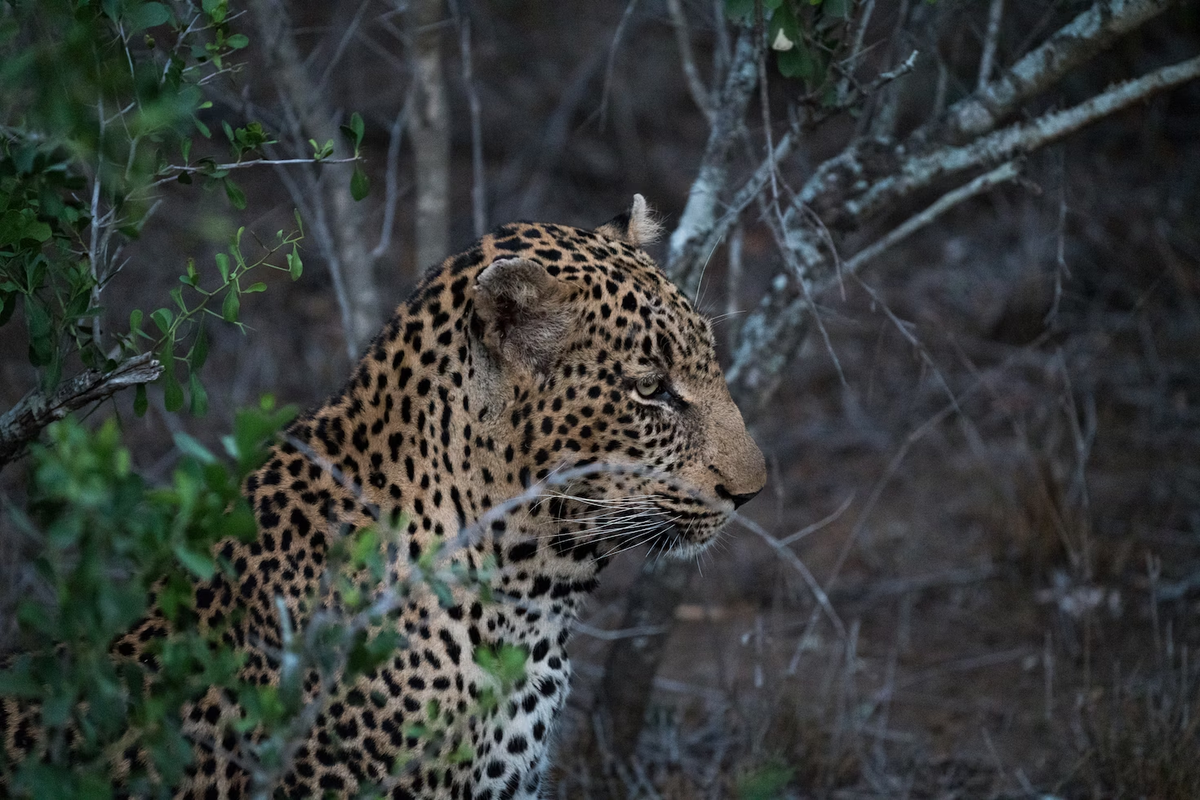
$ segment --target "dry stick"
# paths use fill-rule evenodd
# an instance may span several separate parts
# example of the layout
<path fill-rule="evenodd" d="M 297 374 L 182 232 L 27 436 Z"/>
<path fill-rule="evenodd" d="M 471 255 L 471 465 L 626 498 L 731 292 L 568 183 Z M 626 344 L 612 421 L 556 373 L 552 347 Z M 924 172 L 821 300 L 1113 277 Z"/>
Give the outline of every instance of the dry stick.
<path fill-rule="evenodd" d="M 1036 150 L 1063 138 L 1096 121 L 1161 92 L 1200 77 L 1200 56 L 1118 85 L 1075 107 L 1046 115 L 1026 124 L 1014 125 L 961 147 L 947 147 L 903 162 L 894 174 L 878 181 L 860 197 L 841 204 L 850 220 L 862 221 L 904 201 L 937 180 Z M 769 388 L 799 345 L 804 322 L 803 308 L 797 305 L 795 286 L 777 277 L 761 303 L 743 324 L 734 361 L 727 375 L 736 395 L 749 396 Z M 824 193 L 837 170 L 826 170 L 824 164 L 800 193 L 799 201 L 808 202 Z M 811 277 L 819 292 L 831 279 L 831 265 L 824 259 L 810 263 Z M 794 243 L 802 245 L 814 235 L 798 227 L 790 231 Z M 853 164 L 856 155 L 849 151 L 831 161 L 844 159 L 843 164 Z M 872 257 L 880 252 L 874 245 L 862 254 Z M 861 264 L 866 258 L 850 261 Z"/>
<path fill-rule="evenodd" d="M 1076 132 L 1088 125 L 1159 93 L 1200 77 L 1200 56 L 1114 86 L 1073 108 L 1047 114 L 1028 123 L 1013 125 L 963 146 L 945 147 L 903 162 L 897 174 L 876 182 L 862 197 L 846 204 L 848 213 L 855 218 L 864 218 L 931 185 L 936 180 L 1039 149 Z"/>
<path fill-rule="evenodd" d="M 788 547 L 751 519 L 735 512 L 732 517 L 733 520 L 761 538 L 785 561 L 799 573 L 816 600 L 819 608 L 825 612 L 840 638 L 846 636 L 846 628 L 830 601 L 827 593 L 800 558 Z"/>
<path fill-rule="evenodd" d="M 152 353 L 144 353 L 133 357 L 106 373 L 90 369 L 61 384 L 51 396 L 37 390 L 27 393 L 17 404 L 0 416 L 0 468 L 20 455 L 28 444 L 50 423 L 62 419 L 70 412 L 105 399 L 123 389 L 157 380 L 164 368 Z"/>
<path fill-rule="evenodd" d="M 872 116 L 862 118 L 870 123 L 866 126 L 870 136 L 877 138 L 889 138 L 893 137 L 900 99 L 899 87 L 890 87 L 886 90 L 875 94 L 875 107 Z M 910 17 L 909 0 L 900 0 L 900 4 L 895 29 L 889 40 L 887 62 L 893 62 L 898 58 L 900 41 Z M 864 128 L 860 124 L 860 132 Z"/>
<path fill-rule="evenodd" d="M 410 87 L 405 103 L 394 119 L 389 135 L 389 144 L 386 159 L 384 212 L 380 230 L 380 238 L 375 248 L 371 251 L 370 256 L 373 261 L 377 261 L 385 255 L 390 246 L 394 231 L 395 217 L 400 194 L 399 177 L 399 155 L 405 127 L 415 99 L 415 91 Z"/>
<path fill-rule="evenodd" d="M 607 119 L 607 106 L 612 84 L 615 67 L 615 59 L 625 30 L 636 8 L 638 0 L 629 0 L 614 33 L 610 43 L 603 84 L 599 112 L 599 124 L 602 131 L 605 127 Z"/>
<path fill-rule="evenodd" d="M 987 87 L 993 70 L 1003 12 L 1004 0 L 992 0 L 989 10 L 988 22 L 980 63 L 976 89 L 976 93 L 982 93 Z"/>
<path fill-rule="evenodd" d="M 728 161 L 729 153 L 743 120 L 758 77 L 758 54 L 762 44 L 758 31 L 744 27 L 739 34 L 733 59 L 717 103 L 717 112 L 700 166 L 678 225 L 670 237 L 666 269 L 687 296 L 694 296 L 707 253 L 699 248 L 707 239 L 714 222 L 717 203 L 728 181 Z"/>
<path fill-rule="evenodd" d="M 936 138 L 956 142 L 987 132 L 1025 101 L 1041 93 L 1060 80 L 1066 73 L 1088 61 L 1123 35 L 1139 27 L 1176 4 L 1179 0 L 1107 0 L 1096 3 L 1046 39 L 1040 46 L 1026 54 L 994 81 L 980 87 L 971 95 L 953 104 L 943 119 L 926 124 L 913 135 L 913 142 L 922 142 Z"/>
<path fill-rule="evenodd" d="M 715 114 L 712 108 L 710 91 L 705 87 L 695 62 L 690 33 L 680 0 L 667 0 L 667 7 L 671 17 L 676 43 L 689 92 L 694 102 L 704 115 L 710 126 L 714 124 Z"/>
<path fill-rule="evenodd" d="M 932 222 L 938 217 L 955 206 L 989 190 L 1000 184 L 1015 180 L 1018 176 L 1018 170 L 1015 162 L 1009 161 L 962 186 L 944 195 L 924 210 L 910 218 L 875 242 L 844 262 L 843 270 L 852 274 L 858 271 L 865 263 Z"/>
<path fill-rule="evenodd" d="M 472 143 L 472 160 L 473 180 L 471 193 L 475 237 L 482 237 L 487 230 L 486 209 L 486 191 L 482 139 L 481 105 L 473 74 L 470 18 L 469 11 L 459 16 L 457 2 L 451 0 L 451 7 L 456 17 L 460 22 L 460 49 L 463 73 L 462 78 L 467 96 L 469 109 Z"/>
<path fill-rule="evenodd" d="M 345 52 L 351 39 L 355 38 L 366 10 L 372 0 L 363 0 L 351 20 L 346 26 L 335 50 L 324 70 L 314 89 L 318 93 L 324 93 L 329 80 Z M 317 54 L 315 49 L 312 55 Z"/>
<path fill-rule="evenodd" d="M 850 53 L 843 63 L 843 75 L 837 90 L 838 104 L 845 103 L 849 96 L 853 74 L 862 53 L 865 34 L 875 7 L 875 0 L 866 0 L 862 7 L 852 40 Z"/>
<path fill-rule="evenodd" d="M 795 280 L 808 290 L 783 303 L 778 311 L 761 304 L 741 328 L 740 340 L 732 364 L 727 372 L 727 380 L 736 398 L 751 399 L 757 393 L 770 392 L 775 378 L 789 361 L 807 322 L 805 311 L 810 309 L 810 298 L 824 289 L 834 280 L 836 273 L 829 269 L 819 281 L 814 281 L 811 272 L 804 274 L 800 267 L 792 267 L 800 273 Z M 951 208 L 1003 182 L 1014 179 L 1017 174 L 1015 164 L 1009 162 L 977 178 L 967 185 L 948 193 L 868 247 L 843 263 L 842 270 L 845 274 L 854 274 L 865 264 L 919 229 L 931 223 Z M 790 284 L 777 278 L 766 299 L 767 303 L 789 290 Z M 803 251 L 797 259 L 811 267 L 814 257 Z M 786 339 L 788 347 L 777 347 L 778 342 Z M 762 407 L 761 396 L 754 407 Z M 814 287 L 805 286 L 810 282 L 816 282 Z M 763 310 L 774 311 L 769 316 Z M 804 244 L 802 240 L 791 244 Z"/>
<path fill-rule="evenodd" d="M 382 321 L 378 290 L 362 231 L 363 215 L 352 198 L 347 181 L 339 180 L 323 185 L 309 174 L 312 207 L 323 226 L 321 248 L 337 285 L 343 283 L 338 295 L 348 354 L 353 361 L 362 345 L 375 333 Z M 327 96 L 317 91 L 299 53 L 292 24 L 283 6 L 268 0 L 252 0 L 250 7 L 257 27 L 262 35 L 264 47 L 289 125 L 289 133 L 300 149 L 310 137 L 320 143 L 334 141 L 336 152 L 346 152 Z M 298 196 L 293 192 L 293 200 L 301 204 Z"/>
<path fill-rule="evenodd" d="M 151 188 L 168 183 L 176 182 L 181 174 L 194 174 L 212 171 L 228 171 L 263 166 L 270 166 L 274 167 L 298 165 L 335 164 L 352 163 L 356 161 L 355 157 L 329 158 L 318 160 L 310 158 L 258 159 L 212 165 L 170 165 L 162 168 L 160 172 L 169 170 L 173 173 L 166 177 L 161 178 L 150 184 Z"/>
<path fill-rule="evenodd" d="M 754 201 L 770 178 L 777 165 L 788 157 L 800 139 L 799 132 L 795 127 L 782 137 L 773 151 L 767 155 L 751 177 L 742 186 L 728 203 L 724 213 L 712 223 L 711 227 L 705 232 L 703 240 L 694 250 L 695 254 L 702 255 L 707 260 L 748 205 Z"/>
<path fill-rule="evenodd" d="M 411 6 L 415 31 L 413 49 L 414 83 L 417 93 L 415 108 L 409 122 L 416 174 L 416 260 L 418 269 L 440 262 L 445 256 L 449 247 L 450 127 L 448 103 L 441 53 L 441 38 L 442 0 L 417 0 Z"/>

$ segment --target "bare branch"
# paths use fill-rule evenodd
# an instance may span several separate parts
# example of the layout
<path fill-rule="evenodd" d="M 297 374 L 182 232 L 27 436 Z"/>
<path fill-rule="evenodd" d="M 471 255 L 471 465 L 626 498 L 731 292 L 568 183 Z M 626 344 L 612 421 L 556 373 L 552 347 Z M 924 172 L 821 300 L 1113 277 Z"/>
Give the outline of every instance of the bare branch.
<path fill-rule="evenodd" d="M 456 0 L 450 0 L 451 9 L 459 25 L 462 78 L 467 96 L 470 118 L 472 150 L 472 201 L 474 232 L 476 237 L 482 237 L 487 230 L 486 209 L 486 190 L 482 138 L 481 106 L 473 72 L 471 38 L 471 24 L 469 12 L 460 14 Z"/>
<path fill-rule="evenodd" d="M 794 237 L 788 244 L 800 252 L 787 254 L 800 263 L 792 268 L 796 275 L 792 282 L 782 275 L 776 277 L 772 290 L 743 326 L 731 367 L 727 371 L 727 380 L 735 399 L 746 401 L 755 398 L 759 407 L 771 396 L 781 373 L 802 341 L 810 323 L 812 297 L 826 289 L 839 275 L 810 245 L 798 246 L 805 239 Z M 869 261 L 957 205 L 1017 176 L 1016 164 L 1008 162 L 945 195 L 874 243 L 843 263 L 842 272 L 852 274 Z M 756 404 L 748 403 L 746 408 L 753 410 Z"/>
<path fill-rule="evenodd" d="M 415 111 L 410 118 L 410 135 L 412 140 L 416 173 L 416 258 L 419 269 L 440 262 L 447 252 L 449 244 L 449 110 L 442 63 L 441 40 L 442 0 L 419 0 L 411 5 L 416 32 L 414 46 L 414 84 L 417 94 Z"/>
<path fill-rule="evenodd" d="M 601 130 L 605 126 L 607 118 L 607 106 L 612 84 L 615 65 L 615 58 L 622 38 L 626 28 L 635 11 L 638 0 L 629 0 L 613 35 L 609 48 L 599 112 Z"/>
<path fill-rule="evenodd" d="M 871 215 L 883 207 L 930 185 L 940 178 L 975 169 L 1033 151 L 1059 140 L 1098 120 L 1151 97 L 1156 94 L 1200 77 L 1200 56 L 1115 86 L 1072 108 L 1047 114 L 1028 123 L 1014 125 L 960 147 L 946 147 L 903 162 L 897 174 L 877 182 L 859 199 L 845 203 L 846 212 L 851 219 L 861 219 Z"/>
<path fill-rule="evenodd" d="M 866 0 L 859 15 L 853 36 L 853 43 L 849 55 L 844 62 L 843 71 L 843 76 L 838 85 L 837 95 L 839 104 L 845 103 L 849 95 L 852 77 L 862 53 L 865 34 L 875 7 L 875 0 Z"/>
<path fill-rule="evenodd" d="M 395 117 L 389 133 L 389 144 L 386 158 L 385 179 L 384 214 L 380 230 L 380 238 L 375 248 L 371 251 L 370 256 L 373 261 L 378 261 L 387 251 L 390 246 L 394 230 L 395 216 L 400 194 L 399 177 L 399 162 L 400 148 L 406 123 L 416 94 L 410 90 L 404 105 Z"/>
<path fill-rule="evenodd" d="M 744 116 L 758 78 L 758 55 L 762 44 L 759 30 L 743 28 L 738 38 L 733 59 L 717 104 L 717 113 L 697 176 L 693 183 L 680 222 L 670 238 L 666 268 L 687 295 L 694 295 L 702 268 L 710 251 L 701 249 L 714 225 L 716 206 L 728 180 L 728 155 Z"/>
<path fill-rule="evenodd" d="M 846 635 L 846 628 L 830 601 L 828 595 L 804 563 L 792 550 L 757 523 L 745 516 L 735 512 L 732 516 L 733 520 L 762 539 L 785 561 L 799 573 L 820 607 L 828 617 L 840 639 Z"/>
<path fill-rule="evenodd" d="M 913 216 L 881 238 L 843 263 L 844 270 L 849 273 L 854 273 L 864 264 L 920 229 L 928 225 L 951 208 L 1000 184 L 1014 180 L 1019 175 L 1015 162 L 1010 161 L 976 178 L 967 184 L 947 193 L 921 212 Z"/>
<path fill-rule="evenodd" d="M 981 87 L 974 93 L 952 105 L 942 120 L 924 127 L 914 135 L 914 141 L 940 140 L 955 143 L 991 130 L 1021 103 L 1047 89 L 1071 70 L 1084 63 L 1109 46 L 1119 37 L 1139 27 L 1168 9 L 1177 0 L 1104 0 L 1095 4 L 1023 57 L 996 80 Z"/>
<path fill-rule="evenodd" d="M 351 194 L 348 181 L 319 182 L 313 178 L 310 183 L 317 195 L 307 199 L 323 219 L 324 232 L 332 241 L 320 243 L 336 282 L 339 274 L 344 277 L 344 289 L 339 294 L 348 353 L 353 360 L 362 345 L 375 333 L 381 322 L 379 295 L 362 229 L 363 217 Z M 291 22 L 282 6 L 269 0 L 252 0 L 250 6 L 283 103 L 285 116 L 292 121 L 290 132 L 298 144 L 310 138 L 322 143 L 333 140 L 339 158 L 347 155 L 327 96 L 316 89 L 297 47 Z M 299 206 L 302 200 L 293 193 L 293 198 Z"/>
<path fill-rule="evenodd" d="M 979 69 L 976 92 L 982 92 L 986 89 L 994 67 L 994 63 L 999 37 L 1000 25 L 1002 21 L 1004 0 L 991 0 L 989 12 L 987 29 L 985 35 Z"/>
<path fill-rule="evenodd" d="M 800 140 L 799 131 L 793 129 L 784 135 L 771 153 L 767 155 L 755 172 L 735 194 L 726 207 L 725 212 L 712 223 L 703 240 L 696 248 L 696 253 L 702 255 L 704 262 L 708 259 L 742 213 L 755 199 L 766 184 L 774 170 L 780 162 L 787 158 Z"/>
<path fill-rule="evenodd" d="M 667 7 L 670 14 L 684 74 L 689 92 L 693 100 L 706 118 L 710 126 L 714 124 L 715 116 L 711 102 L 709 90 L 705 87 L 696 64 L 691 44 L 690 33 L 680 0 L 667 0 Z"/>
<path fill-rule="evenodd" d="M 164 369 L 152 353 L 144 353 L 127 360 L 108 373 L 89 369 L 61 385 L 49 396 L 37 390 L 29 392 L 19 402 L 0 417 L 0 468 L 20 456 L 28 444 L 50 423 L 63 419 L 68 413 L 108 398 L 122 389 L 156 380 Z"/>
<path fill-rule="evenodd" d="M 171 175 L 157 180 L 149 185 L 155 187 L 178 180 L 181 174 L 195 174 L 204 173 L 210 170 L 221 171 L 229 171 L 264 166 L 270 166 L 274 167 L 296 165 L 335 164 L 353 163 L 358 160 L 352 156 L 337 158 L 318 159 L 311 158 L 257 159 L 213 165 L 170 165 L 162 168 L 159 174 L 163 171 L 171 171 Z"/>

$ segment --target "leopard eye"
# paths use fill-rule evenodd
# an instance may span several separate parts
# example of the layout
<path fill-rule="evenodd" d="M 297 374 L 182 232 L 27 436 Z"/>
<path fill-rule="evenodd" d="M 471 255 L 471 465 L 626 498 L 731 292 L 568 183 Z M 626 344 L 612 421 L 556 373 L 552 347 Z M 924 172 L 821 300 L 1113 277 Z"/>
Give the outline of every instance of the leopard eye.
<path fill-rule="evenodd" d="M 663 386 L 662 380 L 654 376 L 645 376 L 638 379 L 635 385 L 636 390 L 641 397 L 650 398 L 660 393 Z"/>

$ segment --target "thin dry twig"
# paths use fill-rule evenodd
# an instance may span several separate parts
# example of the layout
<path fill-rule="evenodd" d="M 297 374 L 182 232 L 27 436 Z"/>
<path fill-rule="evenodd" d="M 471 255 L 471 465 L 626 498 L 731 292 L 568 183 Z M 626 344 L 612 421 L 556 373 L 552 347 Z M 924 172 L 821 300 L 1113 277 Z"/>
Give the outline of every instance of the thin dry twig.
<path fill-rule="evenodd" d="M 976 88 L 976 92 L 982 92 L 986 89 L 993 71 L 1003 13 L 1004 0 L 992 0 L 989 9 L 988 21 L 980 62 Z"/>
<path fill-rule="evenodd" d="M 712 108 L 711 96 L 709 90 L 704 84 L 697 67 L 691 43 L 691 37 L 686 17 L 683 11 L 681 0 L 667 0 L 667 6 L 671 19 L 683 71 L 688 89 L 693 101 L 704 115 L 710 126 L 714 123 L 715 114 Z"/>
<path fill-rule="evenodd" d="M 154 381 L 162 374 L 163 366 L 150 352 L 132 357 L 107 373 L 90 369 L 63 383 L 49 396 L 39 390 L 32 390 L 0 417 L 0 468 L 20 455 L 28 444 L 50 423 L 62 419 L 71 412 L 106 399 L 122 389 Z"/>

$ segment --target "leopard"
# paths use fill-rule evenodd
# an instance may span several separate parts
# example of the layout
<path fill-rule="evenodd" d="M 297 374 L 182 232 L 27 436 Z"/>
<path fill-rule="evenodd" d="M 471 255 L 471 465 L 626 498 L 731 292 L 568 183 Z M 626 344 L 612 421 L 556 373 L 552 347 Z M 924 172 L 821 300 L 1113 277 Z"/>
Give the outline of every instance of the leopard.
<path fill-rule="evenodd" d="M 484 579 L 485 587 L 456 582 L 441 594 L 419 584 L 388 608 L 384 624 L 403 634 L 405 643 L 377 666 L 319 693 L 315 674 L 305 678 L 306 696 L 324 698 L 272 795 L 277 797 L 352 796 L 371 788 L 396 799 L 533 800 L 541 795 L 572 676 L 567 644 L 601 572 L 619 553 L 640 546 L 677 558 L 693 558 L 716 542 L 735 512 L 766 485 L 765 461 L 724 381 L 711 325 L 646 251 L 661 229 L 641 194 L 625 212 L 593 229 L 527 221 L 504 224 L 428 271 L 370 344 L 340 391 L 290 424 L 243 488 L 258 523 L 252 541 L 223 540 L 215 551 L 232 570 L 195 585 L 191 601 L 202 625 L 216 630 L 243 655 L 241 679 L 255 685 L 280 684 L 281 613 L 298 630 L 316 613 L 324 574 L 339 541 L 386 521 L 400 527 L 386 554 L 390 580 L 403 583 L 433 554 Z M 184 728 L 195 749 L 175 798 L 241 798 L 253 790 L 236 731 L 237 699 L 215 686 L 184 710 Z M 498 678 L 474 654 L 506 647 L 524 654 L 521 674 L 489 708 Z M 161 614 L 151 615 L 114 645 L 115 657 L 135 658 L 170 627 Z M 27 713 L 6 699 L 0 713 L 8 753 L 34 750 Z M 133 749 L 114 768 L 120 777 L 138 767 Z"/>

